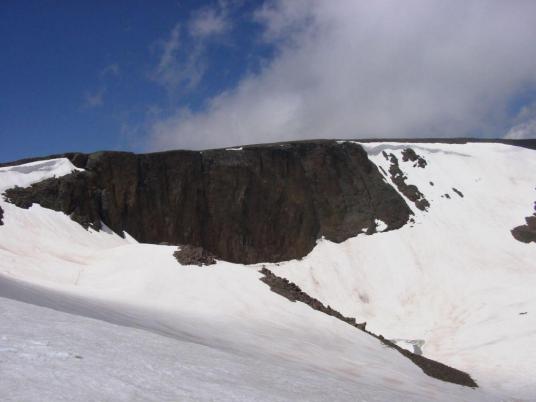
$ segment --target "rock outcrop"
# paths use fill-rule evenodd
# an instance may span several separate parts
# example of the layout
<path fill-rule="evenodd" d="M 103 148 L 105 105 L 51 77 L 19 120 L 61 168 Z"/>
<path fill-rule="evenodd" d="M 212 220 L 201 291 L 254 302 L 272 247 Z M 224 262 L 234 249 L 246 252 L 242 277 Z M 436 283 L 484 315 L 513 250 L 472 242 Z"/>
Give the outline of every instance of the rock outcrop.
<path fill-rule="evenodd" d="M 402 151 L 402 158 L 403 162 L 405 162 L 409 161 L 414 162 L 414 167 L 416 167 L 425 168 L 427 164 L 426 160 L 421 156 L 416 153 L 412 148 L 407 148 Z"/>
<path fill-rule="evenodd" d="M 0 225 L 3 225 L 3 216 L 4 212 L 2 208 L 0 206 Z"/>
<path fill-rule="evenodd" d="M 534 215 L 525 218 L 526 223 L 527 224 L 515 227 L 511 232 L 514 238 L 520 242 L 529 243 L 533 242 L 536 243 L 536 212 Z"/>
<path fill-rule="evenodd" d="M 200 247 L 193 246 L 189 245 L 184 245 L 179 247 L 177 251 L 173 254 L 177 261 L 182 265 L 190 265 L 203 266 L 212 265 L 216 264 L 216 260 L 214 256 L 207 251 Z"/>
<path fill-rule="evenodd" d="M 119 234 L 127 232 L 139 241 L 151 243 L 186 244 L 201 247 L 220 259 L 243 263 L 279 261 L 302 257 L 310 252 L 320 236 L 339 243 L 364 231 L 374 233 L 376 218 L 386 223 L 388 230 L 400 228 L 408 221 L 411 211 L 402 197 L 387 183 L 360 145 L 352 143 L 339 144 L 334 141 L 313 141 L 245 147 L 241 150 L 175 151 L 140 155 L 122 152 L 105 152 L 67 155 L 76 166 L 86 170 L 34 184 L 30 187 L 10 189 L 6 193 L 7 199 L 19 206 L 27 208 L 34 202 L 55 210 L 62 211 L 84 226 L 100 229 L 102 222 Z"/>
<path fill-rule="evenodd" d="M 452 189 L 459 197 L 464 198 L 464 196 L 462 192 L 457 189 L 453 187 Z"/>
<path fill-rule="evenodd" d="M 309 306 L 315 310 L 319 311 L 327 315 L 332 316 L 353 326 L 361 330 L 366 330 L 366 322 L 359 323 L 353 318 L 344 316 L 339 312 L 335 310 L 330 306 L 326 306 L 317 299 L 310 296 L 301 290 L 301 288 L 294 283 L 289 281 L 288 279 L 277 276 L 271 271 L 264 266 L 259 272 L 264 275 L 262 276 L 261 281 L 267 284 L 273 292 L 278 294 L 293 302 L 301 302 Z"/>
<path fill-rule="evenodd" d="M 415 185 L 409 184 L 406 183 L 407 176 L 402 171 L 400 168 L 398 158 L 393 153 L 387 154 L 384 150 L 383 155 L 390 162 L 389 173 L 392 181 L 397 187 L 400 192 L 411 201 L 414 203 L 417 208 L 423 211 L 427 211 L 430 206 L 428 201 Z M 415 152 L 408 147 L 404 152 L 404 160 L 412 160 L 407 156 L 413 154 L 409 153 L 408 155 L 408 151 Z M 424 165 L 419 167 L 423 168 L 427 165 L 423 158 Z M 418 160 L 418 155 L 415 154 L 415 160 Z"/>

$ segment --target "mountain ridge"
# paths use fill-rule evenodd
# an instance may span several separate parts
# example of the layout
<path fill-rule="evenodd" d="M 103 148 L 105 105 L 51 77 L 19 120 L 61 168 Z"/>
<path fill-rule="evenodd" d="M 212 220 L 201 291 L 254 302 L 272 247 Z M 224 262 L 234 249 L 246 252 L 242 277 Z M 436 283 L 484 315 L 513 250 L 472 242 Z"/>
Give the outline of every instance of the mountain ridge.
<path fill-rule="evenodd" d="M 323 237 L 338 243 L 363 232 L 373 234 L 380 223 L 390 230 L 399 228 L 409 221 L 411 210 L 401 195 L 389 185 L 360 145 L 350 142 L 319 141 L 246 147 L 241 150 L 181 151 L 139 155 L 121 152 L 105 152 L 71 155 L 71 162 L 83 171 L 37 183 L 27 188 L 14 188 L 6 191 L 7 199 L 25 209 L 35 203 L 65 213 L 85 227 L 101 228 L 101 222 L 117 233 L 127 232 L 139 241 L 151 243 L 186 244 L 203 247 L 222 260 L 245 263 L 279 261 L 303 257 L 311 251 L 317 240 Z"/>
<path fill-rule="evenodd" d="M 269 146 L 299 143 L 332 142 L 339 142 L 344 141 L 362 143 L 372 143 L 376 142 L 381 143 L 401 143 L 446 144 L 487 143 L 493 143 L 509 145 L 536 150 L 536 139 L 515 139 L 493 138 L 461 137 L 444 138 L 428 137 L 413 138 L 408 137 L 406 138 L 362 138 L 340 139 L 316 139 L 294 140 L 266 143 L 238 145 L 224 147 L 201 149 L 203 150 L 179 149 L 140 153 L 128 151 L 106 150 L 101 150 L 89 152 L 79 152 L 75 151 L 51 154 L 46 156 L 28 157 L 18 159 L 4 162 L 0 162 L 0 168 L 38 161 L 64 157 L 68 158 L 77 167 L 81 167 L 79 158 L 83 158 L 87 155 L 105 152 L 112 152 L 141 155 L 144 154 L 164 154 L 170 152 L 182 151 L 201 152 L 220 150 L 229 150 L 235 148 L 270 147 Z"/>

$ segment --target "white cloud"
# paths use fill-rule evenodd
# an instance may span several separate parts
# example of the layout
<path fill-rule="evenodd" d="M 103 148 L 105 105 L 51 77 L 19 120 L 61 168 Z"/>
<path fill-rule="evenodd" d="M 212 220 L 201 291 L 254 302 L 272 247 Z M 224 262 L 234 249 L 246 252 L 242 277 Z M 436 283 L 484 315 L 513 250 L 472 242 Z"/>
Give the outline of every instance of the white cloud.
<path fill-rule="evenodd" d="M 104 101 L 105 89 L 106 88 L 101 88 L 94 92 L 90 93 L 90 92 L 86 93 L 84 97 L 84 106 L 90 108 L 95 108 L 102 105 Z"/>
<path fill-rule="evenodd" d="M 504 138 L 511 139 L 536 139 L 536 118 L 535 118 L 525 122 L 517 125 L 511 128 L 508 132 Z"/>
<path fill-rule="evenodd" d="M 113 76 L 118 77 L 120 73 L 119 65 L 117 63 L 113 63 L 106 66 L 99 72 L 99 80 L 101 84 L 100 88 L 93 92 L 88 91 L 84 95 L 84 102 L 83 106 L 86 108 L 95 108 L 103 105 L 105 95 L 107 91 L 107 86 L 104 79 L 108 76 Z"/>
<path fill-rule="evenodd" d="M 179 22 L 174 26 L 166 40 L 161 43 L 161 54 L 158 64 L 151 75 L 154 80 L 169 90 L 174 90 L 180 86 L 190 90 L 196 87 L 204 75 L 207 66 L 205 58 L 207 47 L 210 42 L 227 33 L 231 26 L 226 14 L 226 9 L 221 4 L 217 7 L 205 8 L 193 14 L 184 28 Z"/>
<path fill-rule="evenodd" d="M 220 35 L 226 32 L 229 28 L 229 22 L 224 13 L 213 8 L 201 9 L 190 21 L 189 26 L 189 32 L 193 37 L 204 38 L 215 35 Z"/>
<path fill-rule="evenodd" d="M 529 105 L 522 108 L 522 109 L 516 118 L 514 126 L 508 131 L 504 138 L 511 139 L 536 139 L 536 103 Z"/>
<path fill-rule="evenodd" d="M 199 57 L 201 48 L 199 46 L 184 56 L 184 52 L 180 52 L 181 45 L 180 41 L 181 35 L 181 24 L 177 23 L 170 32 L 169 36 L 162 44 L 162 52 L 158 64 L 153 73 L 152 77 L 155 81 L 171 90 L 182 84 L 190 88 L 195 87 L 204 71 L 204 67 Z"/>
<path fill-rule="evenodd" d="M 113 76 L 119 76 L 120 72 L 120 69 L 118 64 L 116 63 L 112 63 L 103 68 L 100 73 L 101 77 L 104 77 L 108 75 Z"/>
<path fill-rule="evenodd" d="M 150 149 L 183 148 L 204 148 L 305 138 L 420 136 L 462 136 L 482 132 L 497 136 L 507 123 L 506 105 L 519 90 L 536 84 L 536 55 L 534 51 L 536 1 L 441 0 L 373 1 L 340 0 L 334 1 L 312 0 L 280 1 L 269 2 L 256 15 L 264 29 L 264 39 L 274 45 L 276 57 L 258 74 L 245 77 L 235 88 L 211 99 L 206 110 L 195 112 L 183 109 L 166 118 L 155 121 L 151 130 Z"/>

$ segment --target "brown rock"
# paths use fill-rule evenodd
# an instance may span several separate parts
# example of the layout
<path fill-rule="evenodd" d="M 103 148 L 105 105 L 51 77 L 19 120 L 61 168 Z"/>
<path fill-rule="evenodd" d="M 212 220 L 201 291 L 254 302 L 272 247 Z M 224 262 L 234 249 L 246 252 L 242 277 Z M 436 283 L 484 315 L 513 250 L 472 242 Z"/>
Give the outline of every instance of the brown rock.
<path fill-rule="evenodd" d="M 525 218 L 526 225 L 518 226 L 511 230 L 513 237 L 517 240 L 521 242 L 527 243 L 536 242 L 536 214 Z"/>
<path fill-rule="evenodd" d="M 389 173 L 393 182 L 397 187 L 402 194 L 415 204 L 416 207 L 421 210 L 426 211 L 430 206 L 428 201 L 415 185 L 408 185 L 406 182 L 407 177 L 405 175 L 402 171 L 399 166 L 398 158 L 392 153 L 388 155 L 384 152 L 383 153 L 384 157 L 390 161 Z M 412 149 L 408 148 L 406 151 Z"/>
<path fill-rule="evenodd" d="M 180 246 L 178 250 L 174 252 L 174 256 L 181 265 L 197 265 L 199 266 L 212 265 L 216 263 L 215 257 L 207 251 L 202 248 L 189 245 Z"/>
<path fill-rule="evenodd" d="M 412 148 L 407 148 L 402 151 L 402 160 L 403 162 L 410 161 L 415 162 L 413 167 L 416 167 L 425 168 L 427 164 L 426 160 L 421 156 L 416 153 Z"/>
<path fill-rule="evenodd" d="M 244 147 L 242 151 L 213 150 L 209 151 L 174 151 L 139 155 L 122 152 L 103 152 L 87 155 L 75 154 L 77 165 L 86 170 L 59 178 L 46 180 L 27 188 L 6 191 L 7 198 L 18 206 L 29 207 L 34 201 L 45 207 L 64 212 L 84 226 L 100 228 L 102 222 L 119 234 L 127 232 L 139 241 L 150 243 L 188 244 L 201 247 L 223 260 L 244 263 L 285 260 L 302 257 L 310 252 L 321 236 L 338 243 L 373 227 L 376 218 L 385 222 L 388 230 L 400 228 L 408 221 L 411 211 L 401 196 L 388 184 L 384 182 L 381 174 L 360 145 L 352 143 L 339 144 L 335 141 L 316 141 Z"/>

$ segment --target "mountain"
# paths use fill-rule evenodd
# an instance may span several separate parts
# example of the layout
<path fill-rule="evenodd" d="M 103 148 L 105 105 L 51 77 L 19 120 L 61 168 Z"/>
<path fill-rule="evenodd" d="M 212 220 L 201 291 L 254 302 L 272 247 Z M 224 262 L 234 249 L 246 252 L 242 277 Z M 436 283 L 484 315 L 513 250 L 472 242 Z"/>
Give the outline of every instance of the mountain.
<path fill-rule="evenodd" d="M 380 219 L 393 229 L 403 226 L 409 218 L 410 210 L 400 195 L 388 184 L 360 146 L 352 143 L 316 142 L 246 148 L 239 151 L 217 150 L 203 152 L 181 151 L 139 155 L 129 153 L 107 152 L 71 157 L 73 164 L 84 170 L 74 174 L 37 183 L 28 189 L 11 190 L 6 194 L 15 204 L 27 208 L 33 203 L 64 212 L 86 227 L 101 228 L 101 222 L 117 233 L 127 232 L 139 241 L 152 243 L 189 244 L 203 247 L 222 259 L 242 263 L 285 260 L 304 257 L 313 249 L 316 240 L 323 236 L 338 243 L 364 230 L 374 231 L 374 221 Z"/>
<path fill-rule="evenodd" d="M 536 241 L 533 237 L 536 194 L 535 142 L 477 142 L 459 138 L 455 140 L 347 141 L 314 141 L 248 146 L 208 151 L 175 151 L 139 155 L 121 152 L 71 153 L 4 164 L 0 169 L 0 319 L 0 395 L 3 400 L 284 400 L 476 401 L 531 400 L 536 395 L 534 334 L 536 330 Z"/>

